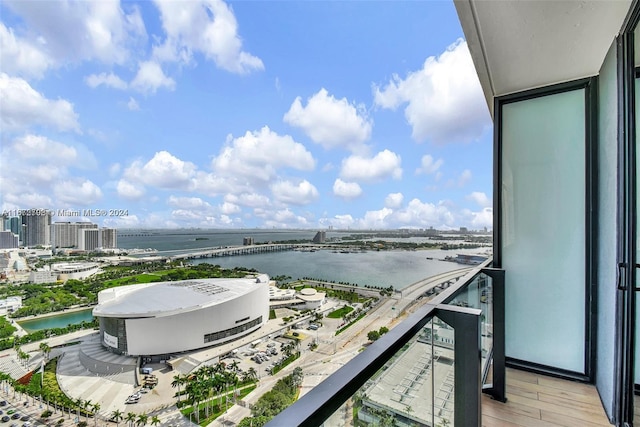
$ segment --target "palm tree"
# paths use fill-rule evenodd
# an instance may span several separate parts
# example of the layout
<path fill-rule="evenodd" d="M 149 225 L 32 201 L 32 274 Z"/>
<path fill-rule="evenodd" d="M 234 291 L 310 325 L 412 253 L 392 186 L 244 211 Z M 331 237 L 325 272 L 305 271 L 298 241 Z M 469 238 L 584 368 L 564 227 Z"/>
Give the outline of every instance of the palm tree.
<path fill-rule="evenodd" d="M 79 422 L 79 412 L 83 404 L 83 400 L 79 398 L 74 400 L 74 403 L 76 407 L 76 416 L 78 419 Z"/>
<path fill-rule="evenodd" d="M 88 421 L 88 409 L 92 404 L 90 400 L 85 400 L 87 401 L 83 401 L 82 405 L 83 411 L 84 409 L 86 421 Z"/>
<path fill-rule="evenodd" d="M 148 415 L 144 414 L 139 414 L 137 418 L 137 422 L 136 425 L 139 426 L 143 426 L 147 424 L 148 419 Z"/>
<path fill-rule="evenodd" d="M 116 427 L 120 426 L 119 425 L 120 420 L 121 421 L 123 417 L 123 413 L 119 410 L 114 410 L 111 414 L 111 419 L 115 421 L 116 423 Z"/>
<path fill-rule="evenodd" d="M 253 381 L 257 381 L 258 379 L 258 374 L 255 368 L 253 366 L 249 368 L 247 372 L 249 376 Z"/>
<path fill-rule="evenodd" d="M 160 419 L 158 418 L 159 417 L 154 415 L 151 419 L 150 422 L 151 425 L 154 426 L 155 426 L 161 423 Z"/>
<path fill-rule="evenodd" d="M 228 369 L 232 372 L 237 372 L 238 370 L 239 362 L 236 360 L 234 360 L 229 366 L 228 364 Z"/>
<path fill-rule="evenodd" d="M 101 407 L 99 403 L 95 403 L 91 405 L 92 407 L 92 411 L 94 415 L 94 426 L 98 425 L 97 424 L 98 412 L 100 408 Z"/>
<path fill-rule="evenodd" d="M 136 420 L 137 416 L 135 413 L 131 412 L 128 412 L 125 419 L 129 424 L 129 427 L 131 427 L 132 426 L 134 421 Z"/>
<path fill-rule="evenodd" d="M 45 358 L 45 360 L 48 360 L 49 353 L 51 352 L 51 349 L 47 342 L 41 342 L 39 346 L 39 350 L 43 353 L 43 355 Z"/>
<path fill-rule="evenodd" d="M 178 374 L 173 377 L 173 381 L 171 383 L 172 388 L 178 387 L 177 395 L 178 397 L 178 402 L 180 402 L 180 397 L 181 395 L 180 390 L 180 386 L 185 384 L 186 380 L 186 376 L 185 376 Z"/>

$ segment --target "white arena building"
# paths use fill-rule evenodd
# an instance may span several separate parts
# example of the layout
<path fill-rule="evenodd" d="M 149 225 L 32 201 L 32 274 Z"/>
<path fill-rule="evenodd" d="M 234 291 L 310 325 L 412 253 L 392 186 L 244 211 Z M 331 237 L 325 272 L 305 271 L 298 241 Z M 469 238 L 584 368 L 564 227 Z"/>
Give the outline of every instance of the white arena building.
<path fill-rule="evenodd" d="M 269 319 L 269 277 L 263 274 L 253 278 L 235 279 L 201 279 L 132 285 L 107 289 L 98 293 L 98 304 L 92 313 L 99 320 L 101 341 L 106 348 L 115 353 L 129 355 L 168 355 L 216 345 L 231 341 L 259 329 Z"/>

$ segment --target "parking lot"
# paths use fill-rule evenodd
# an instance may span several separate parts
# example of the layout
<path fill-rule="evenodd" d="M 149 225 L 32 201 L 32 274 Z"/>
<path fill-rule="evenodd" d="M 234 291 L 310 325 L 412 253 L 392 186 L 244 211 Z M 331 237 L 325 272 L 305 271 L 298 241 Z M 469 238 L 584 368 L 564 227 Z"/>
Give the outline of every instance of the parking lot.
<path fill-rule="evenodd" d="M 29 427 L 42 424 L 36 420 L 47 408 L 38 401 L 26 395 L 23 396 L 16 392 L 16 399 L 11 399 L 11 395 L 5 388 L 0 399 L 0 426 L 15 427 Z"/>

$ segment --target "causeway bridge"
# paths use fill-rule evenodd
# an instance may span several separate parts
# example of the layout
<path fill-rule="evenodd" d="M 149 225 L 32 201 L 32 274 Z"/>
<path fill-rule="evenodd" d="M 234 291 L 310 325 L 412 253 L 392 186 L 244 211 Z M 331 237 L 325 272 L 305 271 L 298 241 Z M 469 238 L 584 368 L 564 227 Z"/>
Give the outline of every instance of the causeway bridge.
<path fill-rule="evenodd" d="M 219 248 L 211 248 L 199 250 L 191 250 L 187 253 L 168 256 L 167 259 L 171 261 L 177 260 L 192 259 L 207 258 L 254 254 L 270 252 L 277 252 L 291 250 L 300 245 L 290 244 L 263 244 L 259 245 L 254 245 L 238 246 Z"/>

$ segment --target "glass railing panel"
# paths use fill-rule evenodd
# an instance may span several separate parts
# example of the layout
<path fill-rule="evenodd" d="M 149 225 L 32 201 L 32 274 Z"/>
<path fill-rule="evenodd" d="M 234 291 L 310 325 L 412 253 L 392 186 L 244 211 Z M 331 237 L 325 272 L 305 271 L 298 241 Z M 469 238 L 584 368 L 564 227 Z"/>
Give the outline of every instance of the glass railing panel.
<path fill-rule="evenodd" d="M 489 268 L 483 265 L 427 303 L 340 369 L 311 390 L 292 406 L 268 423 L 268 427 L 310 426 L 383 426 L 476 427 L 480 422 L 480 394 L 482 387 L 482 369 L 486 370 L 493 385 L 484 391 L 504 401 L 504 342 L 500 338 L 504 325 L 502 307 L 504 300 L 503 271 Z M 494 365 L 490 362 L 493 353 Z"/>
<path fill-rule="evenodd" d="M 454 329 L 438 318 L 433 318 L 398 352 L 349 399 L 333 414 L 324 422 L 323 426 L 334 427 L 353 425 L 363 427 L 372 426 L 454 426 L 455 370 L 455 347 Z"/>
<path fill-rule="evenodd" d="M 470 283 L 453 296 L 446 304 L 451 305 L 480 309 L 482 310 L 481 321 L 481 346 L 482 364 L 483 380 L 484 384 L 489 385 L 493 384 L 491 364 L 493 352 L 493 326 L 494 312 L 493 287 L 492 278 L 482 272 L 476 276 Z"/>

